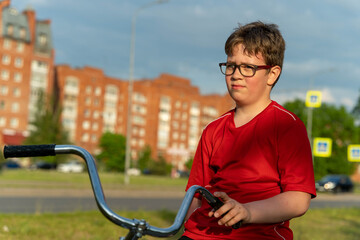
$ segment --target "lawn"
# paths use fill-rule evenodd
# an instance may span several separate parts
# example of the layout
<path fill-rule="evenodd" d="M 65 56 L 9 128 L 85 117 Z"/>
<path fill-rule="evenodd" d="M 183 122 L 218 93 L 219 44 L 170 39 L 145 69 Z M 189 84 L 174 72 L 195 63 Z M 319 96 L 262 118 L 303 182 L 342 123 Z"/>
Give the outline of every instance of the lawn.
<path fill-rule="evenodd" d="M 61 240 L 65 239 L 70 240 L 91 240 L 116 239 L 126 234 L 126 230 L 118 227 L 106 220 L 99 212 L 93 211 L 89 212 L 81 212 L 54 214 L 38 214 L 34 215 L 18 214 L 0 214 L 0 239 L 7 239 L 11 240 L 20 239 Z M 294 239 L 307 240 L 339 240 L 352 240 L 359 239 L 360 233 L 360 208 L 350 208 L 348 209 L 312 209 L 304 216 L 300 218 L 292 220 L 291 225 L 294 232 Z M 152 225 L 160 227 L 167 227 L 171 225 L 176 213 L 164 210 L 154 212 L 148 211 L 126 212 L 117 212 L 122 216 L 129 218 L 145 219 Z M 156 239 L 151 237 L 145 237 L 141 239 Z M 170 239 L 177 239 L 175 237 Z"/>

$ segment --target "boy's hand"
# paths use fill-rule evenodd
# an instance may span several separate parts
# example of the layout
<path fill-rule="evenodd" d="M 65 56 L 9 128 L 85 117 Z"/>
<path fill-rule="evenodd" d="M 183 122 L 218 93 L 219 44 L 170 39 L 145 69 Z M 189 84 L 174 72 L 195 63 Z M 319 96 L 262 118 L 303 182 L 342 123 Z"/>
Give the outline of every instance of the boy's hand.
<path fill-rule="evenodd" d="M 224 203 L 224 205 L 216 211 L 210 211 L 209 213 L 209 217 L 214 217 L 218 218 L 225 214 L 218 222 L 219 225 L 231 226 L 237 223 L 241 220 L 245 223 L 250 222 L 250 213 L 248 209 L 246 207 L 235 200 L 230 198 L 225 192 L 216 192 L 215 191 L 214 196 L 221 198 Z"/>

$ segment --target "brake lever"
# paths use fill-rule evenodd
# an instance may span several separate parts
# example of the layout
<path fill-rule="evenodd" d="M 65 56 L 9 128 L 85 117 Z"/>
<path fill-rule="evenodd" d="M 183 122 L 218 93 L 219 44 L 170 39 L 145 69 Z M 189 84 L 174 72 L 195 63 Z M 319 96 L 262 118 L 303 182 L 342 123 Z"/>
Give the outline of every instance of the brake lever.
<path fill-rule="evenodd" d="M 216 211 L 221 207 L 224 205 L 224 204 L 220 198 L 216 197 L 207 190 L 205 189 L 199 189 L 199 193 L 203 196 L 211 207 Z M 233 229 L 237 229 L 241 227 L 242 223 L 242 220 L 240 220 L 240 221 L 233 225 L 232 226 Z M 227 214 L 227 212 L 222 215 L 223 216 Z"/>

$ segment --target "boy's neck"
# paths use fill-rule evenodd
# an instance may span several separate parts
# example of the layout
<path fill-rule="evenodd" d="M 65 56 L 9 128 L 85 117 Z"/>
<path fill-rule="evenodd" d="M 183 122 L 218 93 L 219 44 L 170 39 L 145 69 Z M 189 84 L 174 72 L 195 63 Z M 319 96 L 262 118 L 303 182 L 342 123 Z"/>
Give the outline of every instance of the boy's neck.
<path fill-rule="evenodd" d="M 237 105 L 235 109 L 234 120 L 235 126 L 238 127 L 242 126 L 249 122 L 266 108 L 272 102 L 271 98 L 266 101 L 260 102 L 255 104 L 247 105 Z"/>

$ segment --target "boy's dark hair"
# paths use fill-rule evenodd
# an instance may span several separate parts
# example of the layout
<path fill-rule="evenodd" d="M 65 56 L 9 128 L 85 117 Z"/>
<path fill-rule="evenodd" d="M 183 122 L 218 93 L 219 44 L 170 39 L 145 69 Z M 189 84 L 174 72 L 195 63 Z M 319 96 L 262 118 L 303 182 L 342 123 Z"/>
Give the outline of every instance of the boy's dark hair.
<path fill-rule="evenodd" d="M 245 49 L 244 50 L 247 54 L 252 55 L 256 55 L 260 53 L 263 57 L 266 65 L 276 66 L 280 66 L 282 68 L 284 58 L 285 46 L 285 42 L 276 24 L 266 24 L 260 21 L 256 21 L 245 25 L 239 25 L 229 37 L 225 44 L 225 53 L 229 56 L 231 56 L 235 47 L 239 44 L 243 45 Z M 274 86 L 278 79 L 273 85 Z"/>

